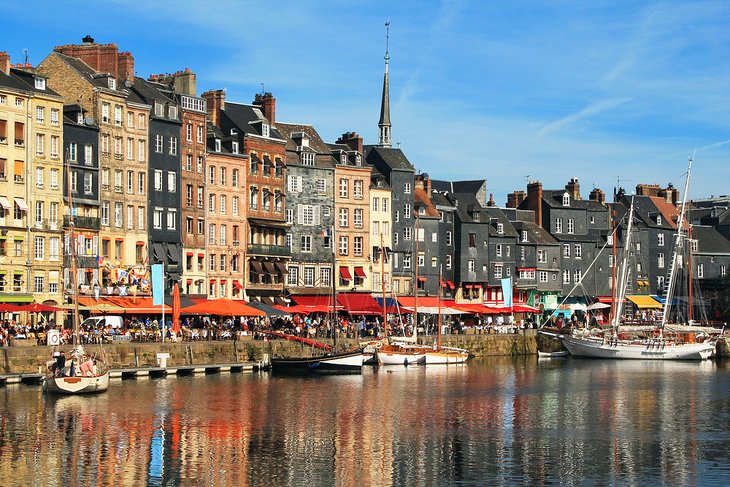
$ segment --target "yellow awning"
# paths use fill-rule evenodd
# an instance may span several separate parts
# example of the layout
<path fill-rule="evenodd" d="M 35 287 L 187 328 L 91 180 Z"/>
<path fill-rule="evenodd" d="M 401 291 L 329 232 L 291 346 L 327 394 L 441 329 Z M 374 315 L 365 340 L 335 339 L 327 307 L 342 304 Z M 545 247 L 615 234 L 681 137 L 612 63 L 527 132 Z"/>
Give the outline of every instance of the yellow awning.
<path fill-rule="evenodd" d="M 644 309 L 660 309 L 664 306 L 649 295 L 628 295 L 627 298 L 639 308 Z"/>

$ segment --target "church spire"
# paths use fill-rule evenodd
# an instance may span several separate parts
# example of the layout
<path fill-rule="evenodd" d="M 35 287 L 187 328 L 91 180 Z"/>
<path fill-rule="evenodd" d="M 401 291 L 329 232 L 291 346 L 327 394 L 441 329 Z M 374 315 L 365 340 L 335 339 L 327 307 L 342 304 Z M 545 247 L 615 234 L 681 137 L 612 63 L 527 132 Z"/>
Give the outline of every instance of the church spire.
<path fill-rule="evenodd" d="M 386 39 L 385 66 L 383 87 L 382 96 L 380 117 L 378 125 L 379 127 L 379 141 L 378 145 L 382 147 L 391 147 L 391 126 L 389 100 L 389 74 L 388 70 L 389 66 L 389 54 L 388 50 L 389 44 L 389 30 L 390 22 L 385 22 L 386 32 Z"/>

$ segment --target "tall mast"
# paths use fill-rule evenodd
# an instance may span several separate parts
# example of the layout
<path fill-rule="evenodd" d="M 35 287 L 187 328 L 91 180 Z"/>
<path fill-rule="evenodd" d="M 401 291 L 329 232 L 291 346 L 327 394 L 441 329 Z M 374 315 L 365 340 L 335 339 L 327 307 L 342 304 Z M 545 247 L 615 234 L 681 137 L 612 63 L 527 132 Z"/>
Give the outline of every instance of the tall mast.
<path fill-rule="evenodd" d="M 437 346 L 439 350 L 441 347 L 441 336 L 442 304 L 441 300 L 442 294 L 441 296 L 442 288 L 442 266 L 443 265 L 439 264 L 438 297 L 438 307 L 437 330 Z"/>
<path fill-rule="evenodd" d="M 75 234 L 75 227 L 73 201 L 71 187 L 70 155 L 68 149 L 66 151 L 66 162 L 69 214 L 69 226 L 70 230 L 69 243 L 69 250 L 71 263 L 70 276 L 70 281 L 73 291 L 73 344 L 75 348 L 79 343 L 78 330 L 79 315 L 78 302 L 77 267 L 76 257 L 77 251 L 77 244 Z"/>
<path fill-rule="evenodd" d="M 687 260 L 688 258 L 687 266 L 689 271 L 688 274 L 688 305 L 689 303 L 688 312 L 688 323 L 692 325 L 693 319 L 693 274 L 692 243 L 692 227 L 693 226 L 689 225 L 688 232 L 688 237 L 690 244 L 687 250 Z"/>
<path fill-rule="evenodd" d="M 418 260 L 418 241 L 419 219 L 419 215 L 417 211 L 415 211 L 416 222 L 414 235 L 415 241 L 415 271 L 414 294 L 414 337 L 416 337 L 417 342 L 418 318 Z"/>
<path fill-rule="evenodd" d="M 675 284 L 677 263 L 678 256 L 683 247 L 683 230 L 689 184 L 691 176 L 691 169 L 693 161 L 691 156 L 689 160 L 679 218 L 677 225 L 677 232 L 675 238 L 675 245 L 671 263 L 669 281 L 666 288 L 665 300 L 660 328 L 663 329 L 668 320 L 671 303 L 673 299 L 673 288 Z"/>
<path fill-rule="evenodd" d="M 621 274 L 620 274 L 615 303 L 615 311 L 612 326 L 615 333 L 618 328 L 622 313 L 630 273 L 631 237 L 633 224 L 634 206 L 634 200 L 632 196 L 628 219 L 626 237 L 624 240 L 624 248 L 622 260 Z M 616 239 L 616 235 L 614 235 L 614 243 Z"/>
<path fill-rule="evenodd" d="M 380 242 L 381 276 L 381 284 L 383 304 L 382 306 L 383 320 L 383 326 L 384 330 L 387 330 L 387 312 L 386 298 L 385 273 L 385 250 L 383 240 L 383 235 L 381 231 L 380 238 Z M 387 337 L 387 331 L 385 333 Z"/>
<path fill-rule="evenodd" d="M 611 269 L 612 275 L 611 289 L 612 293 L 612 304 L 610 316 L 610 320 L 612 321 L 617 309 L 616 280 L 617 277 L 616 272 L 617 267 L 616 242 L 616 230 L 617 226 L 616 217 L 616 201 L 614 201 L 614 206 L 612 212 L 613 227 L 612 242 L 612 265 Z"/>
<path fill-rule="evenodd" d="M 379 129 L 379 140 L 378 145 L 381 147 L 391 148 L 391 127 L 389 101 L 389 30 L 390 23 L 389 21 L 385 23 L 386 31 L 386 43 L 384 76 L 380 117 L 378 125 Z"/>
<path fill-rule="evenodd" d="M 332 248 L 332 276 L 331 274 L 332 292 L 331 298 L 332 300 L 332 315 L 331 325 L 333 340 L 333 350 L 336 354 L 337 348 L 337 338 L 338 318 L 336 308 L 336 299 L 337 295 L 335 274 L 336 268 L 336 253 L 334 227 L 333 223 L 331 234 L 330 244 Z"/>

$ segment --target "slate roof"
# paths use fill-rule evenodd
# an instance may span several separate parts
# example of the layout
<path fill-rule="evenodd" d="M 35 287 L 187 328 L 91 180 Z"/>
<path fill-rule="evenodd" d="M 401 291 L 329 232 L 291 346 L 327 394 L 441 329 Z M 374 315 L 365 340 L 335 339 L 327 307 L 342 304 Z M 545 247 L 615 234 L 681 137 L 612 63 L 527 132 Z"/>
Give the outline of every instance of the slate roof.
<path fill-rule="evenodd" d="M 431 180 L 432 189 L 440 191 L 445 191 L 449 193 L 477 194 L 480 190 L 485 190 L 486 184 L 486 180 L 480 180 L 451 181 L 439 180 Z"/>
<path fill-rule="evenodd" d="M 287 165 L 296 165 L 300 164 L 299 156 L 297 150 L 297 144 L 291 135 L 298 132 L 304 132 L 309 137 L 309 149 L 315 153 L 314 167 L 325 168 L 332 168 L 334 165 L 331 160 L 331 151 L 327 144 L 324 142 L 314 127 L 308 124 L 300 124 L 277 122 L 277 130 L 286 141 L 285 149 L 287 153 Z"/>
<path fill-rule="evenodd" d="M 45 90 L 37 89 L 35 86 L 34 78 L 36 74 L 16 68 L 11 68 L 9 74 L 0 71 L 0 86 L 6 87 L 18 91 L 36 93 L 60 98 L 59 94 L 49 88 L 47 83 Z M 47 79 L 47 77 L 40 75 L 36 76 Z"/>
<path fill-rule="evenodd" d="M 678 212 L 676 208 L 661 198 L 648 196 L 625 196 L 620 200 L 623 204 L 616 207 L 618 215 L 622 216 L 620 212 L 622 206 L 627 213 L 632 197 L 634 201 L 634 211 L 635 217 L 641 221 L 645 226 L 653 228 L 672 229 L 676 229 L 676 219 Z M 661 225 L 657 225 L 656 218 L 657 214 L 662 216 Z"/>
<path fill-rule="evenodd" d="M 508 219 L 503 211 L 497 207 L 487 207 L 482 210 L 482 220 L 490 221 L 490 236 L 495 237 L 512 237 L 516 238 L 518 234 L 511 222 Z M 502 223 L 503 227 L 503 233 L 498 233 L 496 223 Z"/>
<path fill-rule="evenodd" d="M 257 135 L 262 136 L 262 122 L 267 122 L 270 126 L 269 137 L 284 140 L 282 135 L 265 117 L 260 107 L 256 105 L 237 103 L 226 101 L 224 105 L 224 109 L 220 110 L 220 114 L 221 118 L 226 118 L 240 130 L 242 134 Z"/>
<path fill-rule="evenodd" d="M 81 126 L 96 129 L 98 130 L 99 126 L 95 121 L 90 124 L 85 123 L 85 121 L 79 124 L 77 115 L 82 109 L 79 104 L 68 104 L 64 105 L 63 112 L 64 117 L 63 122 L 65 124 L 69 124 Z M 91 113 L 87 111 L 87 115 L 91 116 Z"/>
<path fill-rule="evenodd" d="M 729 241 L 713 227 L 701 225 L 692 225 L 692 237 L 698 241 L 698 246 L 697 253 L 703 253 L 718 254 L 723 253 L 730 254 L 730 241 Z"/>
<path fill-rule="evenodd" d="M 379 188 L 381 189 L 386 188 L 390 188 L 389 182 L 381 172 L 376 168 L 372 167 L 371 174 L 371 188 Z"/>
<path fill-rule="evenodd" d="M 563 204 L 563 197 L 566 192 L 566 189 L 562 189 L 558 190 L 543 190 L 543 201 L 552 207 L 583 209 L 595 211 L 605 211 L 605 206 L 596 201 L 581 199 L 577 200 L 570 197 L 570 205 L 566 207 Z"/>
<path fill-rule="evenodd" d="M 548 232 L 538 225 L 532 222 L 522 221 L 512 221 L 511 223 L 519 235 L 519 242 L 523 242 L 521 236 L 521 231 L 527 231 L 527 242 L 542 245 L 557 245 L 558 241 Z"/>
<path fill-rule="evenodd" d="M 372 145 L 367 145 L 363 147 L 364 153 L 364 157 L 368 164 L 375 165 L 379 165 L 378 162 L 383 162 L 392 170 L 403 170 L 415 172 L 415 168 L 410 162 L 400 148 L 388 148 Z"/>

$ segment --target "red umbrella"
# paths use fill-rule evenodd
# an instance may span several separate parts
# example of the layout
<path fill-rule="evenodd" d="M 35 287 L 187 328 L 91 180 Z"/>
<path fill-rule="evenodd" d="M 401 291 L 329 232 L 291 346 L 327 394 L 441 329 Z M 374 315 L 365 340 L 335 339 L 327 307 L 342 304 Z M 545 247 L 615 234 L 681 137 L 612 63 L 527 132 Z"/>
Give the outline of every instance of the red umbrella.
<path fill-rule="evenodd" d="M 172 330 L 177 334 L 180 330 L 180 312 L 181 308 L 180 297 L 180 293 L 178 283 L 175 283 L 173 288 L 172 301 Z"/>
<path fill-rule="evenodd" d="M 224 298 L 220 298 L 215 300 L 204 301 L 182 309 L 180 313 L 187 314 L 207 315 L 228 316 L 266 316 L 265 312 L 256 309 L 249 306 L 243 301 L 237 301 Z"/>
<path fill-rule="evenodd" d="M 56 307 L 48 305 L 37 303 L 33 303 L 28 305 L 18 307 L 18 311 L 41 312 L 54 312 L 59 310 Z"/>
<path fill-rule="evenodd" d="M 6 303 L 0 303 L 0 312 L 13 312 L 22 311 L 21 307 L 19 306 Z"/>

